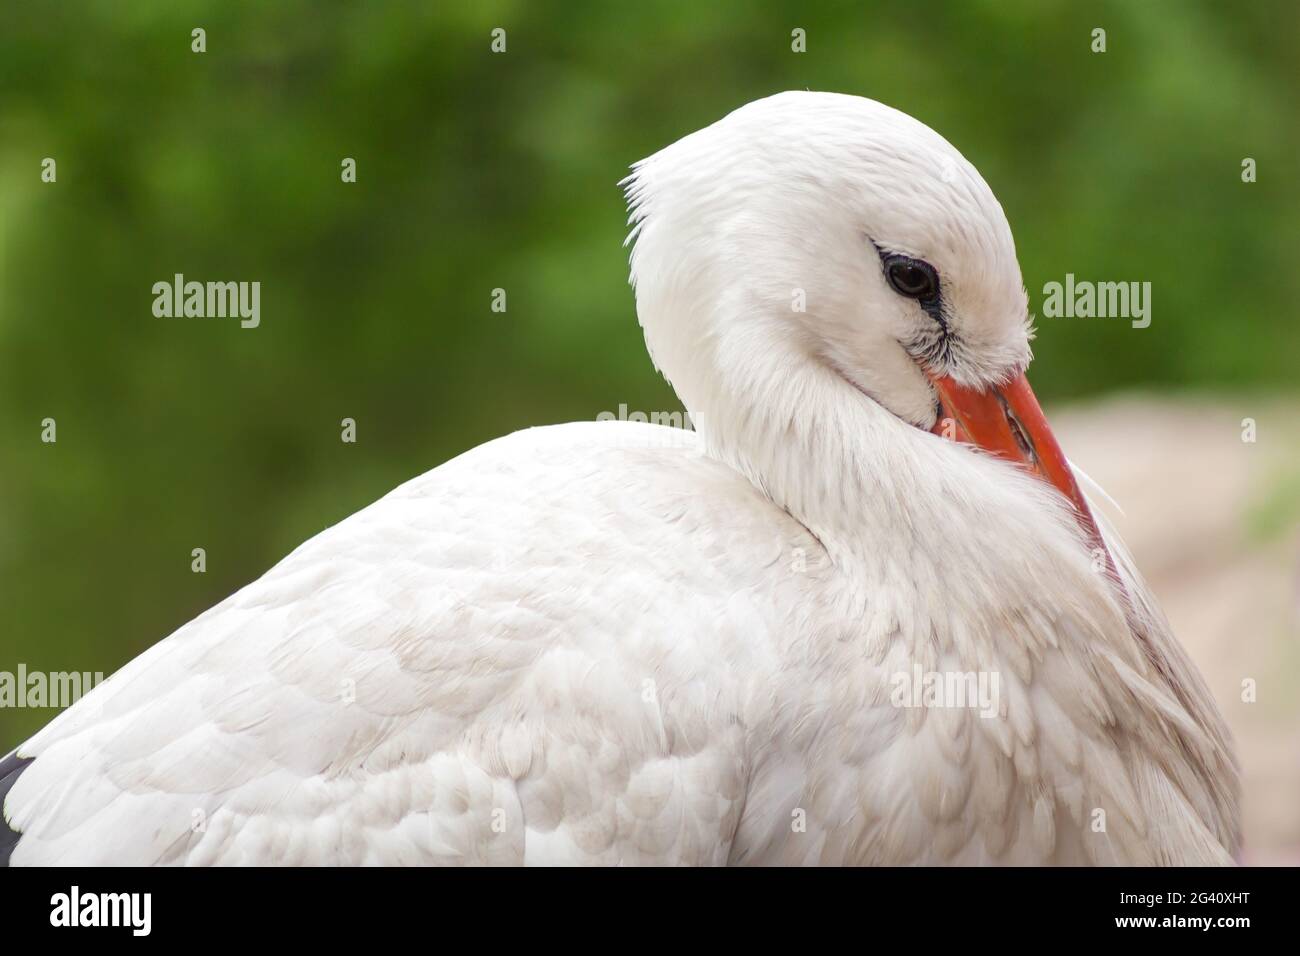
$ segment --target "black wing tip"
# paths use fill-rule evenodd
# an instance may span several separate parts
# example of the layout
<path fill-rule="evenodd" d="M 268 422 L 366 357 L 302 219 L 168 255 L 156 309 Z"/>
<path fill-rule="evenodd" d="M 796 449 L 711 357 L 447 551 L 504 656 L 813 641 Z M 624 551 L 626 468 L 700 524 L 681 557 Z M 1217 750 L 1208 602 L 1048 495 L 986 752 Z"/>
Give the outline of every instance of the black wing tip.
<path fill-rule="evenodd" d="M 21 757 L 14 752 L 0 760 L 0 867 L 7 867 L 12 853 L 18 842 L 21 834 L 10 826 L 7 816 L 3 811 L 6 798 L 18 778 L 35 758 L 29 757 Z"/>

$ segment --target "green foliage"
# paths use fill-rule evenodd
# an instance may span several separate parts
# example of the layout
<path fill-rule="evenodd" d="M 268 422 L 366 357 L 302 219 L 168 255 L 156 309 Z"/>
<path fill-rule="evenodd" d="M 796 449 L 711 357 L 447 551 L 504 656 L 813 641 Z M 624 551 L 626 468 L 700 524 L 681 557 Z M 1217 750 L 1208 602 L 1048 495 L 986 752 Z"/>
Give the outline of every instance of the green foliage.
<path fill-rule="evenodd" d="M 7 2 L 0 13 L 0 669 L 110 670 L 262 571 L 302 540 L 409 478 L 484 440 L 528 425 L 594 417 L 604 409 L 677 407 L 645 356 L 626 279 L 625 214 L 617 183 L 630 163 L 750 100 L 791 87 L 859 93 L 896 105 L 942 132 L 985 174 L 1010 216 L 1035 309 L 1045 282 L 1076 277 L 1153 282 L 1153 325 L 1141 331 L 1115 320 L 1040 319 L 1034 382 L 1048 400 L 1141 387 L 1291 385 L 1300 352 L 1296 92 L 1300 4 L 1179 2 L 766 3 L 311 2 Z M 154 318 L 151 285 L 174 275 L 262 282 L 262 327 L 249 331 L 228 320 Z M 50 714 L 0 710 L 0 752 Z M 341 418 L 358 420 L 358 444 L 339 442 Z M 191 548 L 207 548 L 208 573 L 190 573 Z M 40 443 L 40 421 L 58 420 L 58 444 Z M 39 181 L 45 156 L 58 160 L 58 183 Z M 358 182 L 340 182 L 342 158 L 356 157 Z M 1241 160 L 1258 160 L 1258 183 L 1241 183 Z M 489 51 L 492 28 L 507 29 L 507 53 Z M 488 309 L 495 287 L 508 289 L 508 313 Z M 1090 52 L 1092 28 L 1107 29 L 1107 53 Z M 192 28 L 207 30 L 207 53 L 190 52 Z M 792 28 L 807 30 L 807 53 L 791 53 Z"/>

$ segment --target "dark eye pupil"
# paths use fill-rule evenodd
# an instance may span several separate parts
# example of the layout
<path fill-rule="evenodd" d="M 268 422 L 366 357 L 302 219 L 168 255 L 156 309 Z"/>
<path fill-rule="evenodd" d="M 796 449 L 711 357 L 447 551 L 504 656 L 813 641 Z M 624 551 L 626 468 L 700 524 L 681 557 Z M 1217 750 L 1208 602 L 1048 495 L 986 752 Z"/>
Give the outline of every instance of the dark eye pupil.
<path fill-rule="evenodd" d="M 926 286 L 926 277 L 920 269 L 910 266 L 904 266 L 897 270 L 897 278 L 900 284 L 908 291 L 919 291 Z"/>
<path fill-rule="evenodd" d="M 929 270 L 912 261 L 901 261 L 890 264 L 888 271 L 889 282 L 899 294 L 917 298 L 925 298 L 934 294 L 935 288 L 934 276 Z"/>

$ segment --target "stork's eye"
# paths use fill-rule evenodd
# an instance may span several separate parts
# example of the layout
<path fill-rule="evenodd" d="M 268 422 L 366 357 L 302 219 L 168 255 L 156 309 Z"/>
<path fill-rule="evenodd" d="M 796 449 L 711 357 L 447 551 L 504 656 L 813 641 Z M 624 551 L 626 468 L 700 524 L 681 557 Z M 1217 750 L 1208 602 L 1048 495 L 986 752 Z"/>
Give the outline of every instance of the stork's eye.
<path fill-rule="evenodd" d="M 889 255 L 884 258 L 884 266 L 888 282 L 895 291 L 901 295 L 920 300 L 929 300 L 937 297 L 939 289 L 939 278 L 934 268 L 924 261 L 901 255 Z"/>

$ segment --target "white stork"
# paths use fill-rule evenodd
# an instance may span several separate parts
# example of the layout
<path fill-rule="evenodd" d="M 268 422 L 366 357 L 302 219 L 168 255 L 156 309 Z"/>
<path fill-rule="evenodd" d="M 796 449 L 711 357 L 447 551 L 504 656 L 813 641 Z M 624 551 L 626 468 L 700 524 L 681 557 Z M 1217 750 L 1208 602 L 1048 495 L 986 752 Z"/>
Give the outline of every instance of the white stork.
<path fill-rule="evenodd" d="M 486 444 L 417 478 L 300 547 L 267 573 L 140 656 L 18 748 L 0 767 L 4 854 L 12 864 L 744 864 L 1229 864 L 1238 845 L 1237 772 L 1223 720 L 1116 537 L 1095 519 L 1026 382 L 1030 322 L 1011 232 L 997 200 L 975 169 L 939 135 L 902 113 L 862 98 L 795 91 L 753 103 L 637 164 L 628 180 L 637 311 L 652 356 L 698 424 L 695 434 L 645 424 L 592 422 L 531 429 Z M 944 697 L 950 675 L 988 677 L 995 713 Z M 900 689 L 922 674 L 927 694 Z"/>

